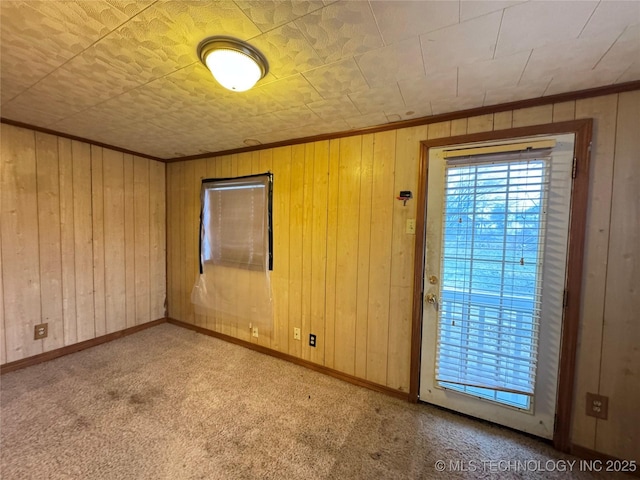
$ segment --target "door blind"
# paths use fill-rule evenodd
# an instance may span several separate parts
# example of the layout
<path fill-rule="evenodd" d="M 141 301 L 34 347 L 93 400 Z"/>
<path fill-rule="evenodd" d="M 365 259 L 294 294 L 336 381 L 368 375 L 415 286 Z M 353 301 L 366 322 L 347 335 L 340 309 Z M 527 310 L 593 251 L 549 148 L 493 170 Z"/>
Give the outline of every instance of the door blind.
<path fill-rule="evenodd" d="M 444 204 L 440 294 L 436 367 L 436 381 L 441 382 L 530 395 L 534 393 L 541 305 L 543 248 L 545 239 L 546 198 L 549 186 L 548 158 L 522 159 L 516 156 L 502 160 L 448 164 L 445 171 L 445 200 Z"/>

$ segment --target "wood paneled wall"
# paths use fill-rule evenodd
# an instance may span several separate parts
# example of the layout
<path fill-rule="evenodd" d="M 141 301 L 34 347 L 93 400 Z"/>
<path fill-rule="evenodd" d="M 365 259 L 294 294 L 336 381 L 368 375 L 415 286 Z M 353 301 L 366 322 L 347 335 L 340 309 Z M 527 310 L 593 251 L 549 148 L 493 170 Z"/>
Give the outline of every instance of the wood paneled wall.
<path fill-rule="evenodd" d="M 409 386 L 410 344 L 414 235 L 406 233 L 406 220 L 416 218 L 415 199 L 404 205 L 395 198 L 400 190 L 417 190 L 420 140 L 592 117 L 596 134 L 593 142 L 584 283 L 572 443 L 621 458 L 640 460 L 640 386 L 639 267 L 640 143 L 640 91 L 631 92 L 479 116 L 424 126 L 171 164 L 168 168 L 168 291 L 170 317 L 240 338 L 406 392 Z M 249 319 L 200 317 L 194 314 L 189 298 L 197 273 L 199 195 L 201 178 L 237 176 L 268 171 L 274 172 L 274 269 L 271 276 L 274 306 L 274 328 L 271 335 L 249 336 Z M 609 420 L 597 420 L 585 415 L 585 392 L 609 395 Z M 308 347 L 308 334 L 317 334 L 317 348 Z M 293 339 L 293 327 L 302 328 L 302 342 Z"/>
<path fill-rule="evenodd" d="M 166 234 L 165 164 L 68 139 L 3 124 L 1 128 L 0 193 L 0 363 L 12 362 L 157 319 L 165 316 L 166 276 L 165 272 Z M 48 323 L 48 338 L 34 341 L 34 324 Z"/>

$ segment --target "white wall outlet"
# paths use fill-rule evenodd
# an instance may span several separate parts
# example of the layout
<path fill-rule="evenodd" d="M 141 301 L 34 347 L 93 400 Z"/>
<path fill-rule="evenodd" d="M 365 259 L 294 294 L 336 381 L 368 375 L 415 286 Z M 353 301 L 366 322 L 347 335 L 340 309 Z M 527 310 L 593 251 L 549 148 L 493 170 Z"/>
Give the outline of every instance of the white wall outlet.
<path fill-rule="evenodd" d="M 258 336 L 258 327 L 253 327 L 252 332 L 252 336 L 258 338 L 259 334 Z"/>
<path fill-rule="evenodd" d="M 294 328 L 294 339 L 297 340 L 301 340 L 301 329 L 299 328 Z"/>
<path fill-rule="evenodd" d="M 416 220 L 414 219 L 407 219 L 406 224 L 406 233 L 409 234 L 415 234 L 416 232 Z"/>

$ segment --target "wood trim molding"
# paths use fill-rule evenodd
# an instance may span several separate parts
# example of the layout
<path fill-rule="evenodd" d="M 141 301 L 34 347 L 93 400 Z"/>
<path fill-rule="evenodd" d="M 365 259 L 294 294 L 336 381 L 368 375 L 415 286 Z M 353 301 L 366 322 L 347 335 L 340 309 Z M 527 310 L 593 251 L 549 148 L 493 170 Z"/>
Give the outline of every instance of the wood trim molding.
<path fill-rule="evenodd" d="M 0 374 L 3 374 L 58 358 L 73 353 L 83 350 L 124 337 L 141 331 L 167 322 L 167 318 L 162 318 L 156 320 L 98 337 L 30 357 L 5 364 L 0 366 Z"/>
<path fill-rule="evenodd" d="M 566 285 L 567 299 L 564 314 L 560 352 L 556 412 L 556 429 L 553 440 L 554 448 L 567 453 L 570 449 L 570 432 L 575 374 L 577 345 L 580 316 L 580 305 L 588 194 L 590 145 L 593 125 L 593 119 L 578 120 L 539 125 L 429 140 L 421 142 L 420 172 L 419 187 L 417 198 L 418 205 L 414 271 L 414 292 L 411 347 L 411 360 L 409 401 L 418 402 L 422 322 L 422 307 L 426 226 L 427 180 L 429 149 L 449 145 L 550 134 L 574 133 L 577 175 L 573 182 L 569 232 L 569 242 Z"/>
<path fill-rule="evenodd" d="M 375 133 L 442 122 L 482 115 L 569 101 L 626 92 L 640 89 L 640 80 L 624 83 L 534 98 L 495 105 L 481 107 L 401 121 L 375 126 L 351 130 L 292 139 L 255 146 L 244 147 L 222 151 L 206 153 L 182 157 L 178 157 L 162 160 L 168 163 L 201 159 L 293 145 Z"/>
<path fill-rule="evenodd" d="M 0 123 L 31 130 L 64 138 L 77 141 L 127 154 L 165 163 L 167 160 L 142 153 L 107 144 L 61 132 L 37 126 L 16 121 L 2 117 L 0 117 Z"/>
<path fill-rule="evenodd" d="M 261 353 L 293 363 L 307 368 L 314 371 L 328 375 L 355 385 L 379 392 L 397 398 L 404 400 L 408 400 L 408 394 L 404 392 L 344 373 L 300 358 L 230 336 L 217 332 L 167 317 L 167 322 L 171 324 L 232 343 L 249 349 Z"/>

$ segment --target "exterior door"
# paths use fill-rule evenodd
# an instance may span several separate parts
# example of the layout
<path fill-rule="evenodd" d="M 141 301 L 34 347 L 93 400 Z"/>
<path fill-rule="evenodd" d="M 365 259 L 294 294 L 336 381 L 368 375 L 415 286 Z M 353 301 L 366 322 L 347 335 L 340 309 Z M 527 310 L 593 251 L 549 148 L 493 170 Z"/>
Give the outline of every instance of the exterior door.
<path fill-rule="evenodd" d="M 424 296 L 419 399 L 424 401 L 546 438 L 553 438 L 564 296 L 574 143 L 574 134 L 568 134 L 480 144 L 452 146 L 430 149 L 428 167 Z"/>

